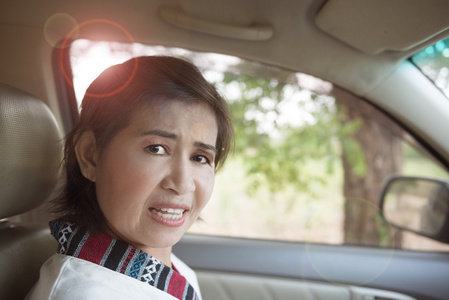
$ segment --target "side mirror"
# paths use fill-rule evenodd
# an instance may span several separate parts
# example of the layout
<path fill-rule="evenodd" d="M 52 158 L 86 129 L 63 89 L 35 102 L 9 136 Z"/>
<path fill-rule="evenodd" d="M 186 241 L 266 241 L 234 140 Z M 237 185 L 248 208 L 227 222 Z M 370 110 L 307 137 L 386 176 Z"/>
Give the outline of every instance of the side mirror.
<path fill-rule="evenodd" d="M 405 230 L 445 243 L 449 243 L 449 182 L 445 181 L 425 178 L 399 176 L 390 178 L 386 183 L 381 194 L 380 207 L 383 215 L 387 222 L 396 227 Z"/>

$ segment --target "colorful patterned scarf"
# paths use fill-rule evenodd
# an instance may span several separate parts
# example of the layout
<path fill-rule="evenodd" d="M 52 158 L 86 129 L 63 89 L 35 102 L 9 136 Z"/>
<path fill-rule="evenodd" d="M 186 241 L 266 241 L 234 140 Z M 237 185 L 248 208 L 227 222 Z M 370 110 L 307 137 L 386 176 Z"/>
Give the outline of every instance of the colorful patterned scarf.
<path fill-rule="evenodd" d="M 187 300 L 198 300 L 199 298 L 193 288 L 182 275 L 177 272 L 150 255 L 122 241 L 113 238 L 101 232 L 92 233 L 79 231 L 75 224 L 65 223 L 57 220 L 50 222 L 50 227 L 53 235 L 59 243 L 58 253 L 67 255 L 82 259 L 96 264 L 146 283 L 168 293 L 178 299 Z"/>

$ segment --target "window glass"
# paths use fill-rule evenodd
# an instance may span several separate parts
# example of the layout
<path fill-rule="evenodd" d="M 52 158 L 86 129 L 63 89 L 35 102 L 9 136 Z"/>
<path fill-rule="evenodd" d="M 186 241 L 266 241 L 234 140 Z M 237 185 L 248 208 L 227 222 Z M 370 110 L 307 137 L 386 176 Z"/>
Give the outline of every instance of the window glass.
<path fill-rule="evenodd" d="M 449 38 L 438 42 L 434 45 L 430 46 L 424 50 L 417 54 L 412 57 L 412 61 L 422 70 L 422 72 L 432 80 L 438 88 L 440 88 L 447 97 L 449 97 Z"/>
<path fill-rule="evenodd" d="M 219 54 L 194 52 L 182 49 L 119 43 L 93 42 L 82 40 L 74 43 L 70 52 L 76 93 L 79 102 L 88 85 L 106 66 L 124 61 L 132 56 L 160 54 L 182 56 L 192 61 L 201 69 L 208 80 L 214 83 L 229 102 L 232 112 L 236 135 L 236 145 L 234 153 L 223 170 L 217 175 L 214 193 L 200 220 L 190 229 L 191 233 L 293 241 L 400 248 L 418 250 L 436 250 L 447 251 L 449 247 L 416 235 L 398 231 L 383 222 L 377 206 L 383 182 L 390 176 L 397 174 L 449 179 L 449 174 L 416 142 L 414 138 L 383 113 L 363 100 L 327 82 L 314 77 Z M 99 71 L 93 71 L 92 67 L 97 64 Z M 103 62 L 110 55 L 111 60 Z"/>

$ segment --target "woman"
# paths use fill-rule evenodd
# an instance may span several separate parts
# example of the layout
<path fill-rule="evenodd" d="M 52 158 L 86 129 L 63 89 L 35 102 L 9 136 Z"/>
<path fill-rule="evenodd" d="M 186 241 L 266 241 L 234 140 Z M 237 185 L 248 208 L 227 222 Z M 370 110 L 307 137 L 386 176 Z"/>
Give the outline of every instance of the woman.
<path fill-rule="evenodd" d="M 58 253 L 51 257 L 42 267 L 39 281 L 29 295 L 29 299 L 201 299 L 195 273 L 171 253 L 172 247 L 195 221 L 211 196 L 215 172 L 221 167 L 227 156 L 233 139 L 233 131 L 228 107 L 212 85 L 208 83 L 193 65 L 183 60 L 171 57 L 139 57 L 107 69 L 91 84 L 83 101 L 79 121 L 66 138 L 65 150 L 66 184 L 62 194 L 55 202 L 60 218 L 50 223 L 53 234 L 59 243 Z"/>

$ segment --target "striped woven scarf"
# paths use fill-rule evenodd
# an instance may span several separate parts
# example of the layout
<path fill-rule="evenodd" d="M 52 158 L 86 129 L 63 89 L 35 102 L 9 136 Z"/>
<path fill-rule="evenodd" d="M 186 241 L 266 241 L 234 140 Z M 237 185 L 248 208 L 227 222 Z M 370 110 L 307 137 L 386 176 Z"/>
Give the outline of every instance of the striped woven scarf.
<path fill-rule="evenodd" d="M 76 257 L 96 264 L 117 272 L 131 277 L 146 283 L 168 293 L 178 299 L 187 300 L 195 300 L 199 299 L 193 288 L 182 275 L 177 272 L 150 255 L 124 242 L 111 237 L 101 232 L 92 233 L 79 231 L 75 224 L 65 223 L 57 220 L 50 222 L 50 227 L 53 235 L 59 243 L 58 249 L 58 253 Z"/>

